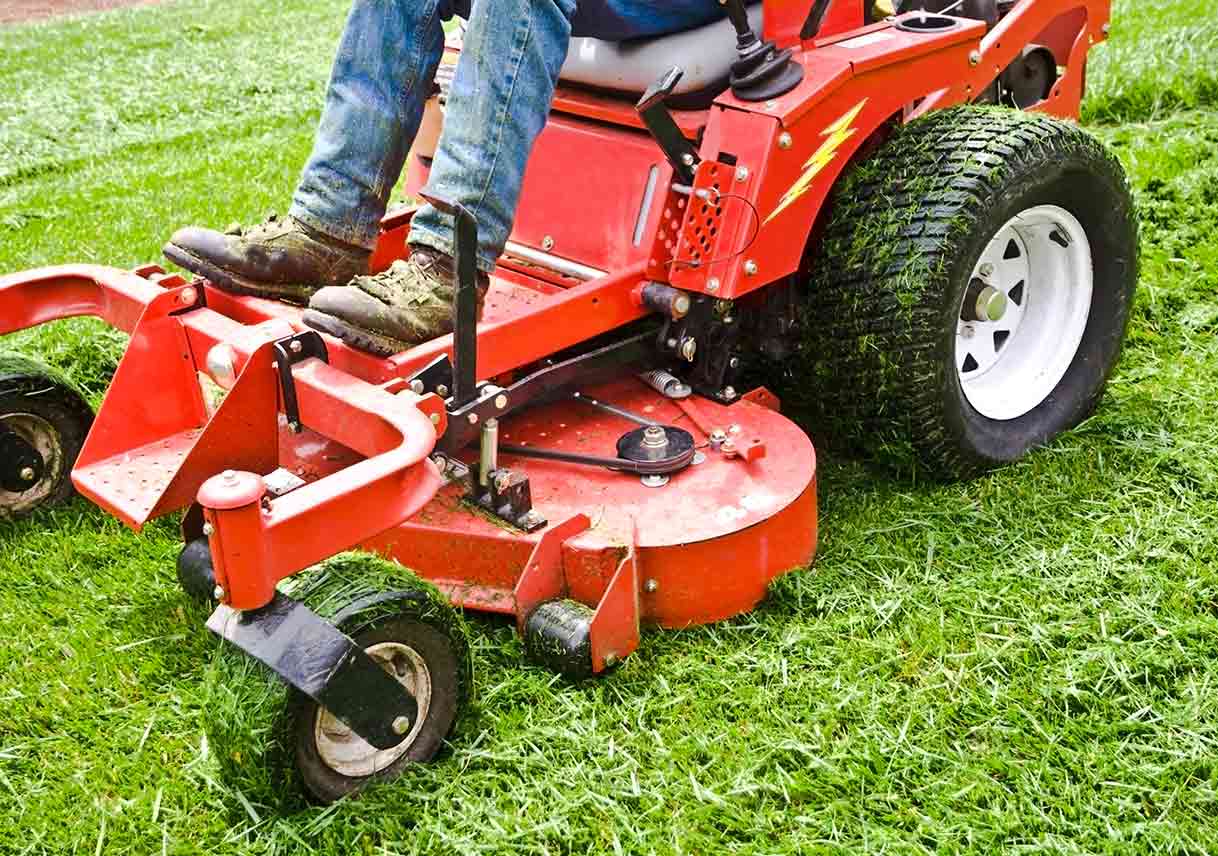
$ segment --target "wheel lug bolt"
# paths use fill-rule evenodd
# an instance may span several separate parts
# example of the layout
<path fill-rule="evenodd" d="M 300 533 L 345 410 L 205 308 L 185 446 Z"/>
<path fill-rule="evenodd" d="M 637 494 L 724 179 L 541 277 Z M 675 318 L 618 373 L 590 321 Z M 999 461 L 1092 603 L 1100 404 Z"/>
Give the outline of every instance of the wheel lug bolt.
<path fill-rule="evenodd" d="M 400 716 L 395 718 L 392 724 L 392 727 L 395 733 L 402 735 L 406 734 L 411 728 L 411 722 L 406 716 Z"/>
<path fill-rule="evenodd" d="M 30 467 L 26 467 L 21 469 L 19 474 L 21 481 L 28 482 L 32 482 L 36 475 L 34 469 Z"/>

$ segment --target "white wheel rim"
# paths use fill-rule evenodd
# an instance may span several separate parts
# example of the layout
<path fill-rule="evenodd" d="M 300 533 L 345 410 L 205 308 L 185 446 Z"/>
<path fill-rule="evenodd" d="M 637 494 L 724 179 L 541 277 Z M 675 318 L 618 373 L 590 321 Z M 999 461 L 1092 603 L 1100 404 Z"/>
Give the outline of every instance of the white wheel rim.
<path fill-rule="evenodd" d="M 21 493 L 16 493 L 0 489 L 0 509 L 6 509 L 14 513 L 20 513 L 35 507 L 50 495 L 62 474 L 64 463 L 64 455 L 60 436 L 52 424 L 39 415 L 27 413 L 0 414 L 0 422 L 34 448 L 44 461 L 43 475 L 40 481 Z"/>
<path fill-rule="evenodd" d="M 1026 209 L 1001 228 L 982 253 L 973 270 L 972 279 L 999 291 L 1006 299 L 1005 310 L 997 320 L 975 320 L 963 303 L 957 325 L 955 360 L 962 389 L 970 405 L 985 417 L 1006 422 L 1028 414 L 1046 400 L 1064 377 L 1076 355 L 1089 320 L 1094 284 L 1094 274 L 1090 244 L 1084 227 L 1070 212 L 1052 204 Z"/>
<path fill-rule="evenodd" d="M 432 692 L 430 674 L 424 659 L 415 649 L 401 643 L 387 642 L 368 647 L 365 652 L 376 660 L 416 698 L 418 714 L 410 730 L 399 744 L 388 749 L 379 750 L 360 737 L 323 707 L 319 708 L 315 717 L 314 738 L 319 756 L 324 763 L 340 775 L 352 778 L 367 777 L 385 769 L 400 759 L 415 742 L 428 714 Z"/>

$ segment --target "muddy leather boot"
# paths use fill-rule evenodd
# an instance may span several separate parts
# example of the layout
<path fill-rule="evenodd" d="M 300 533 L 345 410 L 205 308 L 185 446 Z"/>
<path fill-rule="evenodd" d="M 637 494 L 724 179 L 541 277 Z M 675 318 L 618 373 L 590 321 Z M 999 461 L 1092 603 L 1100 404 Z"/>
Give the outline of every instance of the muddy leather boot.
<path fill-rule="evenodd" d="M 382 356 L 389 356 L 453 331 L 453 301 L 455 285 L 452 258 L 427 247 L 414 247 L 408 259 L 395 261 L 389 269 L 372 276 L 357 276 L 348 287 L 327 287 L 314 294 L 303 317 L 307 325 L 337 337 L 353 347 Z M 487 275 L 479 272 L 477 283 L 477 312 L 480 321 L 489 284 Z"/>
<path fill-rule="evenodd" d="M 197 227 L 179 229 L 163 248 L 164 255 L 172 262 L 209 280 L 219 288 L 234 293 L 303 304 L 321 287 L 344 284 L 367 271 L 370 251 L 335 240 L 293 219 L 272 216 L 261 224 L 250 228 L 233 227 L 224 233 Z"/>

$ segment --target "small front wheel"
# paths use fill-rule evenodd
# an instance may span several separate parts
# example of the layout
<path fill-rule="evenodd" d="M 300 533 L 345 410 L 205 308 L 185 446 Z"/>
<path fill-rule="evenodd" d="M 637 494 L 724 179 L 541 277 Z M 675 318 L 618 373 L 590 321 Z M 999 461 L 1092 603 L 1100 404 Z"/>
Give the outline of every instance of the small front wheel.
<path fill-rule="evenodd" d="M 46 368 L 24 358 L 0 356 L 0 517 L 27 515 L 39 507 L 55 505 L 72 494 L 71 472 L 92 423 L 92 411 L 78 392 Z"/>
<path fill-rule="evenodd" d="M 290 728 L 296 764 L 308 792 L 325 804 L 362 790 L 369 785 L 395 779 L 410 764 L 432 761 L 453 729 L 470 691 L 471 671 L 468 644 L 457 612 L 434 590 L 398 566 L 374 556 L 347 553 L 331 561 L 318 580 L 302 592 L 302 600 L 324 614 L 415 697 L 419 715 L 400 743 L 388 749 L 376 749 L 313 699 L 295 691 L 289 704 Z"/>

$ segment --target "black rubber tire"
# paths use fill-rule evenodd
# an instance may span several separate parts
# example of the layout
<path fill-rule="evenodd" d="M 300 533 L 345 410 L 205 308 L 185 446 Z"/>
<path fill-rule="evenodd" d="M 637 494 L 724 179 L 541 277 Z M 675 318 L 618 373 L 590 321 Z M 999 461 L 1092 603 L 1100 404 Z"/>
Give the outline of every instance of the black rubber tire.
<path fill-rule="evenodd" d="M 321 803 L 330 803 L 374 785 L 397 778 L 409 764 L 432 761 L 455 726 L 472 692 L 472 666 L 465 626 L 455 609 L 432 587 L 398 565 L 372 555 L 352 553 L 332 558 L 318 577 L 297 594 L 308 605 L 365 648 L 383 642 L 398 642 L 410 646 L 421 656 L 428 669 L 432 694 L 427 715 L 409 750 L 384 769 L 371 776 L 349 777 L 331 768 L 318 753 L 314 728 L 320 706 L 303 694 L 292 690 L 288 704 L 289 728 L 296 765 L 308 793 Z"/>
<path fill-rule="evenodd" d="M 191 599 L 201 603 L 215 604 L 214 596 L 216 581 L 207 537 L 200 537 L 187 542 L 180 552 L 176 565 L 178 581 L 182 589 Z"/>
<path fill-rule="evenodd" d="M 559 599 L 542 602 L 529 615 L 525 625 L 524 642 L 526 654 L 531 660 L 573 680 L 582 680 L 593 676 L 591 648 L 591 623 L 596 611 L 584 604 L 570 599 Z"/>
<path fill-rule="evenodd" d="M 966 107 L 937 112 L 902 129 L 838 183 L 827 226 L 809 257 L 810 276 L 800 352 L 788 367 L 785 398 L 819 439 L 853 447 L 902 471 L 917 470 L 936 479 L 963 479 L 1014 461 L 1081 422 L 1094 411 L 1121 350 L 1136 286 L 1138 269 L 1138 224 L 1128 181 L 1118 160 L 1098 141 L 1078 127 L 1048 117 L 998 108 Z M 953 359 L 959 307 L 976 262 L 989 240 L 1016 214 L 1041 203 L 1059 205 L 1080 220 L 1091 244 L 1095 275 L 1091 313 L 1078 352 L 1061 382 L 1037 408 L 1017 419 L 999 422 L 982 416 L 966 400 Z"/>
<path fill-rule="evenodd" d="M 19 434 L 25 434 L 25 415 L 33 416 L 50 427 L 53 454 L 46 456 L 44 475 L 37 485 L 19 494 L 0 491 L 0 517 L 22 517 L 40 508 L 62 503 L 73 494 L 71 472 L 92 424 L 93 416 L 92 410 L 78 391 L 51 370 L 26 358 L 0 355 L 0 421 L 6 422 Z"/>

